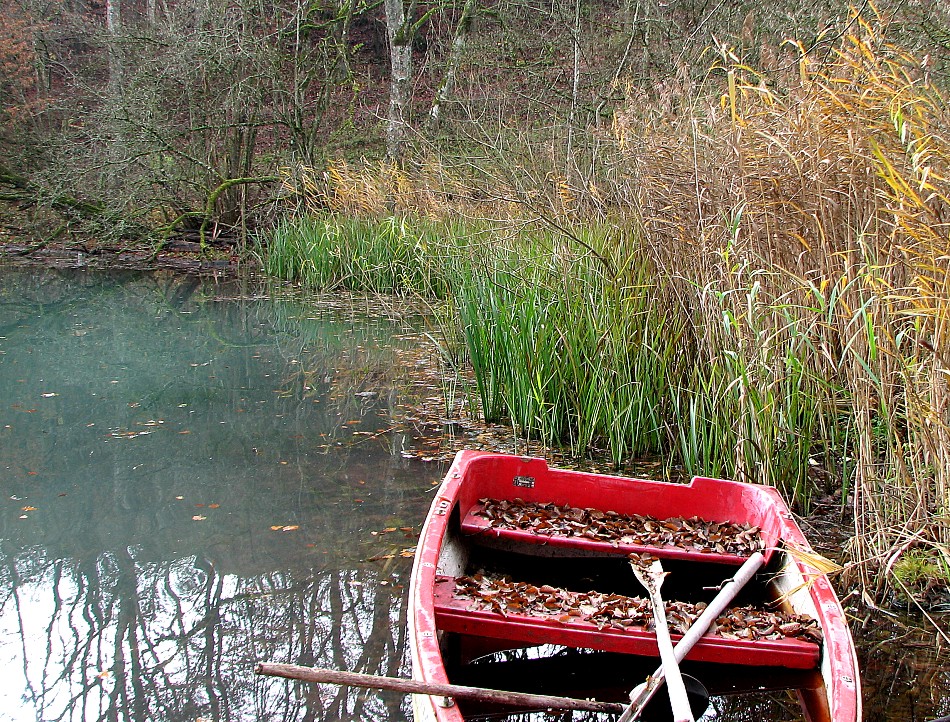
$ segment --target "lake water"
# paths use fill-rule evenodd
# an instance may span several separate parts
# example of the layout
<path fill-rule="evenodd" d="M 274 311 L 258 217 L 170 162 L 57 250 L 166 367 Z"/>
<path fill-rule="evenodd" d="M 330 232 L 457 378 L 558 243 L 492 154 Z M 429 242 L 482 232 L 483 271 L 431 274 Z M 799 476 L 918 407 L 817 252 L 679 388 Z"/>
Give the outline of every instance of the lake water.
<path fill-rule="evenodd" d="M 408 436 L 393 417 L 400 398 L 392 382 L 402 348 L 420 345 L 411 320 L 397 320 L 353 299 L 320 304 L 262 296 L 259 285 L 160 274 L 3 269 L 0 280 L 0 661 L 7 671 L 0 679 L 0 718 L 15 720 L 194 720 L 405 719 L 403 698 L 254 678 L 255 661 L 279 661 L 395 675 L 405 671 L 405 595 L 410 549 L 442 468 L 402 457 Z"/>
<path fill-rule="evenodd" d="M 259 282 L 190 277 L 179 274 L 0 268 L 0 664 L 0 720 L 324 721 L 408 719 L 403 696 L 255 677 L 257 661 L 277 661 L 388 675 L 406 675 L 406 590 L 412 546 L 444 465 L 419 459 L 424 441 L 404 403 L 405 371 L 417 364 L 424 342 L 419 319 L 358 298 L 305 299 L 263 288 Z M 950 680 L 935 636 L 909 626 L 902 636 L 884 630 L 873 619 L 860 629 L 867 720 L 925 720 L 950 710 Z M 800 719 L 795 701 L 782 694 L 740 704 L 717 698 L 705 719 L 771 721 Z"/>

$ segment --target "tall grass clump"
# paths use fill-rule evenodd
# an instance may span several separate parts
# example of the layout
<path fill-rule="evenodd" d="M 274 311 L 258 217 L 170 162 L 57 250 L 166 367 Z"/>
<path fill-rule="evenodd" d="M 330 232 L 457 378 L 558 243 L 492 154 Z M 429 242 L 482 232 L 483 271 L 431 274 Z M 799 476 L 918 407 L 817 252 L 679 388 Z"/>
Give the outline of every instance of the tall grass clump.
<path fill-rule="evenodd" d="M 681 358 L 680 339 L 633 238 L 619 234 L 616 227 L 595 227 L 580 231 L 539 231 L 523 234 L 517 243 L 495 248 L 460 284 L 455 299 L 486 418 L 491 421 L 506 419 L 527 439 L 535 438 L 546 444 L 568 444 L 579 456 L 598 447 L 607 451 L 617 466 L 642 453 L 662 451 L 664 436 L 665 379 Z"/>
<path fill-rule="evenodd" d="M 273 277 L 297 281 L 308 287 L 324 289 L 337 289 L 443 298 L 448 292 L 456 260 L 463 257 L 470 230 L 448 221 L 422 221 L 393 216 L 378 218 L 305 215 L 280 221 L 270 233 L 260 254 L 264 271 Z"/>

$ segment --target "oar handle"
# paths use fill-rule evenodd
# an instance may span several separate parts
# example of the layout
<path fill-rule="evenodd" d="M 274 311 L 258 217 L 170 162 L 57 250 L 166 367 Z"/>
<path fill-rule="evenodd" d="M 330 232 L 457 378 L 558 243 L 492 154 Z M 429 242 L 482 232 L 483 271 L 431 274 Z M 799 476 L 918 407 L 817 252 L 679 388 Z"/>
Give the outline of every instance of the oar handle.
<path fill-rule="evenodd" d="M 425 682 L 419 680 L 379 676 L 352 672 L 278 663 L 258 663 L 255 668 L 256 674 L 281 677 L 312 682 L 390 690 L 411 694 L 420 694 L 449 698 L 472 699 L 484 702 L 540 709 L 572 710 L 618 714 L 625 709 L 623 704 L 508 691 L 441 683 Z"/>
<path fill-rule="evenodd" d="M 650 595 L 653 606 L 657 640 L 663 670 L 668 688 L 674 722 L 694 722 L 685 685 L 679 668 L 674 649 L 670 636 L 666 617 L 664 603 L 659 593 L 658 584 L 650 590 Z"/>

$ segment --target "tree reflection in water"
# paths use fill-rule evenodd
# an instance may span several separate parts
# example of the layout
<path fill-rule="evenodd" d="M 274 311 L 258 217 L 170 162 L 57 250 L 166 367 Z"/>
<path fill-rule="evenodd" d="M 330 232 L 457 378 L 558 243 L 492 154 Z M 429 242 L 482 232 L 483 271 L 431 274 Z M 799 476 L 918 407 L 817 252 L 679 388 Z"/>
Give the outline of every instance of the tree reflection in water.
<path fill-rule="evenodd" d="M 208 559 L 194 557 L 161 563 L 137 563 L 134 551 L 106 553 L 86 564 L 65 560 L 36 560 L 41 552 L 33 548 L 14 560 L 4 553 L 2 624 L 5 710 L 0 716 L 16 719 L 71 720 L 220 720 L 253 719 L 284 720 L 405 719 L 402 698 L 339 688 L 295 684 L 275 679 L 255 678 L 252 671 L 255 661 L 279 661 L 392 675 L 405 671 L 405 567 L 383 579 L 376 568 L 320 571 L 307 580 L 280 571 L 249 578 L 219 573 Z M 23 703 L 22 715 L 13 711 Z"/>
<path fill-rule="evenodd" d="M 397 554 L 413 540 L 371 534 L 378 529 L 419 525 L 429 501 L 426 491 L 442 471 L 404 460 L 394 417 L 399 399 L 392 346 L 412 328 L 402 319 L 366 314 L 340 298 L 329 311 L 304 301 L 267 299 L 258 286 L 148 274 L 110 275 L 4 270 L 0 275 L 0 565 L 0 659 L 6 668 L 0 684 L 0 719 L 27 720 L 404 720 L 408 704 L 401 696 L 255 677 L 256 661 L 278 661 L 392 675 L 406 672 L 406 590 L 409 560 Z M 384 563 L 360 560 L 393 551 L 398 555 Z"/>

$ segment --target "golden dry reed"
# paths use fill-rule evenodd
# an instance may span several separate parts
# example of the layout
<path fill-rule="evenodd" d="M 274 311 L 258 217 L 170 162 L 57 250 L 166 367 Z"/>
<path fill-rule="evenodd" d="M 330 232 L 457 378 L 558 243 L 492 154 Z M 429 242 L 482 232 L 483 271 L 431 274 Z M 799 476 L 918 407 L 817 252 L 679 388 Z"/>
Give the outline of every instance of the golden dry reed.
<path fill-rule="evenodd" d="M 626 194 L 640 214 L 656 264 L 672 283 L 693 323 L 699 360 L 714 365 L 725 357 L 737 358 L 743 370 L 731 382 L 740 386 L 740 407 L 768 397 L 767 390 L 788 373 L 784 350 L 797 343 L 807 352 L 795 356 L 807 366 L 808 377 L 826 380 L 820 403 L 839 406 L 840 426 L 853 428 L 854 438 L 815 460 L 816 473 L 832 473 L 846 484 L 856 513 L 852 557 L 865 583 L 878 588 L 886 581 L 873 571 L 892 568 L 894 558 L 915 547 L 927 547 L 950 569 L 950 274 L 950 116 L 946 99 L 930 84 L 925 63 L 884 42 L 872 22 L 860 17 L 831 58 L 815 59 L 798 46 L 789 46 L 784 70 L 755 72 L 725 50 L 715 74 L 724 80 L 719 102 L 682 101 L 683 111 L 652 118 L 633 111 L 616 115 L 615 130 Z M 742 467 L 743 453 L 737 453 L 737 473 L 755 478 L 757 469 Z M 835 439 L 835 429 L 814 429 L 819 438 Z M 748 442 L 755 443 L 764 430 L 749 427 Z"/>
<path fill-rule="evenodd" d="M 803 501 L 815 491 L 834 492 L 855 511 L 849 568 L 872 593 L 883 590 L 903 554 L 925 554 L 950 579 L 950 113 L 947 101 L 930 82 L 927 65 L 884 41 L 873 16 L 857 17 L 833 54 L 816 57 L 792 42 L 764 68 L 752 69 L 725 47 L 701 87 L 679 79 L 648 104 L 639 96 L 616 113 L 610 131 L 588 130 L 589 146 L 597 150 L 586 169 L 557 170 L 557 153 L 526 147 L 522 153 L 498 152 L 493 166 L 462 176 L 429 157 L 410 173 L 388 165 L 355 168 L 336 162 L 320 173 L 302 170 L 287 185 L 299 202 L 339 230 L 339 214 L 419 218 L 426 229 L 425 255 L 437 245 L 434 221 L 454 223 L 429 271 L 446 273 L 437 285 L 456 303 L 461 320 L 453 337 L 466 339 L 487 415 L 510 415 L 513 424 L 546 440 L 565 439 L 580 453 L 605 442 L 618 463 L 644 450 L 662 453 L 683 470 L 776 484 Z M 517 228 L 531 226 L 535 240 L 514 240 Z M 467 219 L 480 242 L 467 240 L 461 219 Z M 503 260 L 492 259 L 490 234 Z"/>

